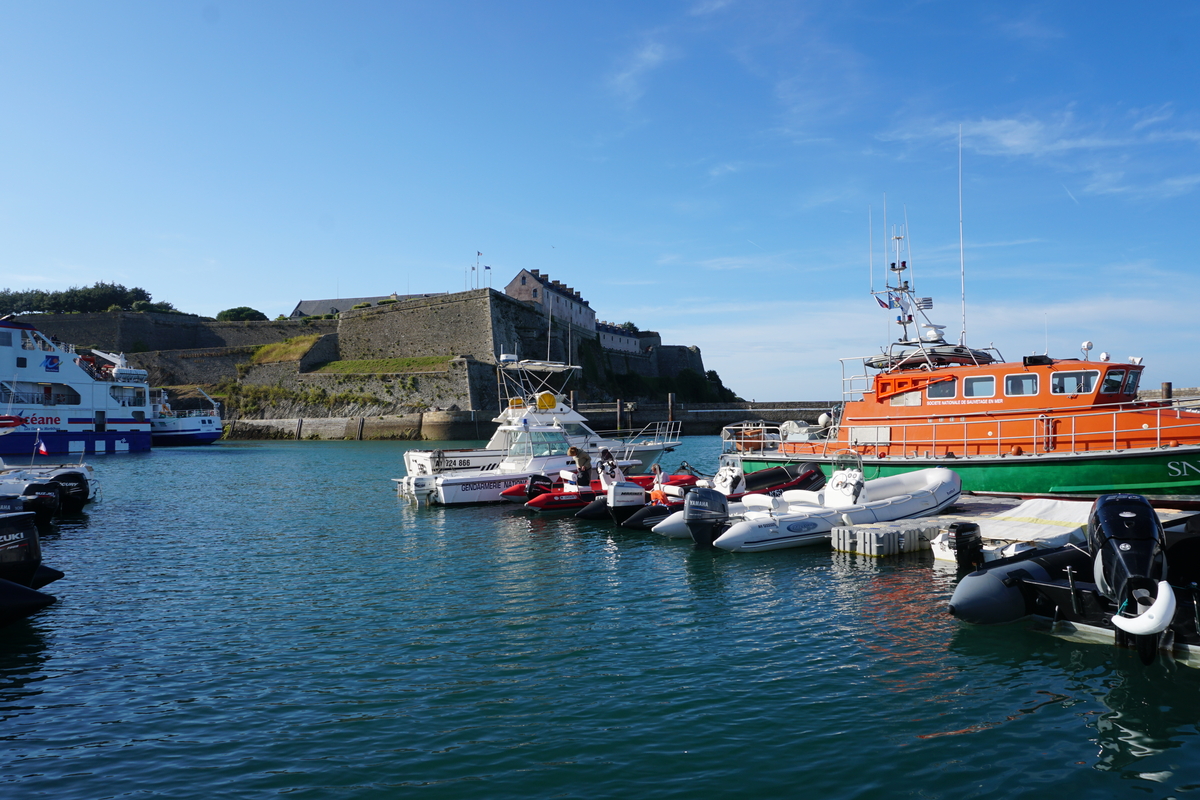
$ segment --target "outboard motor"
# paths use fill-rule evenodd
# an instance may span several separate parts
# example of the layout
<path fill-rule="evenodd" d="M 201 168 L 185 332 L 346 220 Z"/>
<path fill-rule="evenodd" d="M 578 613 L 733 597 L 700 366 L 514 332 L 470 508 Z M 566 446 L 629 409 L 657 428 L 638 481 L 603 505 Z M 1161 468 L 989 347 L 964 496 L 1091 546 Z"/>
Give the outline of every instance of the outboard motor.
<path fill-rule="evenodd" d="M 58 572 L 42 567 L 40 545 L 33 513 L 0 514 L 0 625 L 28 615 L 55 602 L 55 597 L 35 590 L 49 580 L 44 580 L 41 570 L 51 573 Z"/>
<path fill-rule="evenodd" d="M 616 524 L 620 525 L 647 503 L 647 495 L 645 489 L 636 483 L 625 481 L 619 481 L 609 486 L 607 492 L 607 507 Z"/>
<path fill-rule="evenodd" d="M 1118 644 L 1122 639 L 1121 633 L 1131 635 L 1144 663 L 1152 663 L 1158 650 L 1158 635 L 1172 623 L 1176 607 L 1174 591 L 1166 580 L 1165 535 L 1155 510 L 1143 496 L 1128 494 L 1114 494 L 1097 497 L 1089 517 L 1088 542 L 1093 561 L 1094 580 L 1100 593 L 1118 607 L 1110 619 L 1118 631 Z"/>
<path fill-rule="evenodd" d="M 437 475 L 421 475 L 417 476 L 406 476 L 398 481 L 398 490 L 401 495 L 406 497 L 419 506 L 425 506 L 432 503 L 432 499 L 437 491 Z"/>
<path fill-rule="evenodd" d="M 25 498 L 25 508 L 36 514 L 38 522 L 46 522 L 59 513 L 61 508 L 61 494 L 57 483 L 52 481 L 41 483 L 28 483 L 22 493 Z"/>
<path fill-rule="evenodd" d="M 715 540 L 725 528 L 729 520 L 728 499 L 722 492 L 709 488 L 694 488 L 685 495 L 683 515 L 684 521 L 696 546 L 704 548 L 711 548 Z"/>
<path fill-rule="evenodd" d="M 61 498 L 62 510 L 69 512 L 78 512 L 87 504 L 89 491 L 87 478 L 83 473 L 75 471 L 69 472 L 60 472 L 54 475 L 54 482 L 58 484 Z"/>
<path fill-rule="evenodd" d="M 954 552 L 956 564 L 960 570 L 975 570 L 984 563 L 982 536 L 978 524 L 970 522 L 961 521 L 952 523 L 946 529 L 948 547 Z"/>
<path fill-rule="evenodd" d="M 552 491 L 553 485 L 552 479 L 548 476 L 541 474 L 535 474 L 528 477 L 525 484 L 525 488 L 526 502 L 530 501 L 541 495 Z"/>

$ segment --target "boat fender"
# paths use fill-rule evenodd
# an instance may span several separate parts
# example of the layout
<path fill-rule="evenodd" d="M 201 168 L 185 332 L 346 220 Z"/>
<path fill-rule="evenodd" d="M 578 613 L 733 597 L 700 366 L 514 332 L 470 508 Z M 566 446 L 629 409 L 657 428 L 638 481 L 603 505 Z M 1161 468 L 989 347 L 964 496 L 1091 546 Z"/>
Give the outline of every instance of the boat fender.
<path fill-rule="evenodd" d="M 1146 635 L 1160 633 L 1168 627 L 1173 620 L 1176 608 L 1176 602 L 1174 591 L 1166 581 L 1159 581 L 1157 589 L 1157 597 L 1149 608 L 1134 617 L 1127 617 L 1114 614 L 1111 623 L 1125 632 L 1135 635 Z"/>

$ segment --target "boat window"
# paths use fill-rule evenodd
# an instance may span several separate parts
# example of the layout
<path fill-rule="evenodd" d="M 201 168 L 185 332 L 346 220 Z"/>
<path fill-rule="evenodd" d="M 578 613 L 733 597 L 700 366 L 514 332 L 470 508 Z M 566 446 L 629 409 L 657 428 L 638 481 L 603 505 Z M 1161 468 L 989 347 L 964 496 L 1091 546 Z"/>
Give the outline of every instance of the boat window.
<path fill-rule="evenodd" d="M 1125 370 L 1111 370 L 1107 372 L 1100 390 L 1102 393 L 1107 394 L 1120 393 L 1123 380 L 1125 376 Z"/>
<path fill-rule="evenodd" d="M 1094 390 L 1099 374 L 1099 371 L 1056 372 L 1051 375 L 1051 393 L 1056 394 L 1089 394 Z"/>
<path fill-rule="evenodd" d="M 588 428 L 579 423 L 567 422 L 561 423 L 565 433 L 569 437 L 586 437 L 592 433 Z"/>
<path fill-rule="evenodd" d="M 118 386 L 110 387 L 110 395 L 119 405 L 129 407 L 140 407 L 146 405 L 146 395 L 144 390 L 138 387 Z"/>
<path fill-rule="evenodd" d="M 963 387 L 963 397 L 993 397 L 995 393 L 995 381 L 994 376 L 978 376 L 964 378 Z"/>
<path fill-rule="evenodd" d="M 509 456 L 521 457 L 566 455 L 569 445 L 567 440 L 561 432 L 555 431 L 523 431 L 518 433 L 509 451 Z"/>
<path fill-rule="evenodd" d="M 1131 370 L 1125 384 L 1124 391 L 1128 394 L 1137 394 L 1141 374 L 1141 370 Z"/>
<path fill-rule="evenodd" d="M 935 399 L 954 398 L 956 394 L 956 387 L 957 379 L 952 377 L 948 380 L 943 380 L 930 384 L 927 389 L 927 396 L 931 399 Z"/>
<path fill-rule="evenodd" d="M 1038 394 L 1038 375 L 1029 373 L 1020 373 L 1022 374 L 1009 375 L 1005 376 L 1005 396 L 1029 396 Z"/>
<path fill-rule="evenodd" d="M 5 346 L 12 347 L 12 335 L 11 331 L 2 331 L 0 334 L 0 346 Z"/>

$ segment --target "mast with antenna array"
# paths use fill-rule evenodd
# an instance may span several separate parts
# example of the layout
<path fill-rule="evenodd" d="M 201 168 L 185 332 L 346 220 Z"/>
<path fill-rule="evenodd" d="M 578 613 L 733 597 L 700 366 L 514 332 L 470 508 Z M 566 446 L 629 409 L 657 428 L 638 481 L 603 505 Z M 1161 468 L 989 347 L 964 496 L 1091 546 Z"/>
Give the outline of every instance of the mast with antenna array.
<path fill-rule="evenodd" d="M 959 128 L 958 179 L 959 221 L 960 245 L 960 271 L 961 305 L 962 325 L 959 340 L 959 346 L 965 346 L 966 332 L 965 283 L 965 262 L 963 228 L 962 179 L 962 128 L 961 123 Z"/>

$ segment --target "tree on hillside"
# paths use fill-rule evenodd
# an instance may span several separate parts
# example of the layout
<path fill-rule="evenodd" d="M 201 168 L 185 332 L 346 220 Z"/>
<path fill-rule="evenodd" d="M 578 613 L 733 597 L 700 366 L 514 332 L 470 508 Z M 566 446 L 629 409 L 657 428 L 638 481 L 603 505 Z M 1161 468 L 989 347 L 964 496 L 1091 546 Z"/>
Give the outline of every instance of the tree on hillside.
<path fill-rule="evenodd" d="M 217 321 L 264 321 L 269 320 L 267 316 L 259 311 L 249 307 L 243 306 L 224 310 L 218 313 L 216 317 Z"/>
<path fill-rule="evenodd" d="M 134 304 L 141 302 L 150 304 L 152 300 L 151 294 L 146 290 L 136 287 L 129 289 L 120 284 L 98 282 L 90 287 L 71 287 L 64 291 L 46 291 L 33 289 L 18 291 L 8 289 L 0 290 L 0 314 L 18 313 L 37 313 L 102 312 L 114 306 L 122 310 L 131 310 Z M 151 304 L 157 307 L 151 310 L 160 310 L 160 306 L 170 307 L 170 304 Z"/>

